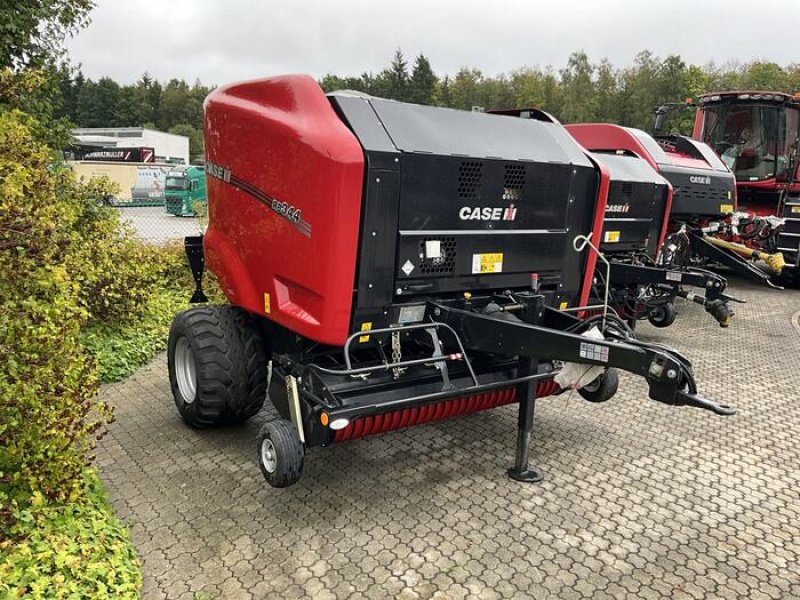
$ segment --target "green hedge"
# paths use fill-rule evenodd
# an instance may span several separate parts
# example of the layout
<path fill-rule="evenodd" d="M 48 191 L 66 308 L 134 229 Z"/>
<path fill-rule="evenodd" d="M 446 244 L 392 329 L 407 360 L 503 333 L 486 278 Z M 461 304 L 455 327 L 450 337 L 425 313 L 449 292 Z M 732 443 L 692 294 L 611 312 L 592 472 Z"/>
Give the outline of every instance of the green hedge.
<path fill-rule="evenodd" d="M 103 181 L 81 186 L 45 143 L 48 125 L 13 107 L 15 96 L 37 84 L 37 78 L 0 69 L 0 353 L 0 502 L 0 597 L 59 598 L 136 597 L 141 581 L 136 553 L 122 524 L 115 518 L 94 472 L 86 470 L 93 458 L 96 441 L 113 414 L 97 395 L 99 380 L 96 362 L 80 337 L 88 323 L 133 321 L 144 315 L 164 270 L 158 251 L 142 246 L 120 223 L 115 210 L 98 207 L 94 199 L 108 191 Z"/>

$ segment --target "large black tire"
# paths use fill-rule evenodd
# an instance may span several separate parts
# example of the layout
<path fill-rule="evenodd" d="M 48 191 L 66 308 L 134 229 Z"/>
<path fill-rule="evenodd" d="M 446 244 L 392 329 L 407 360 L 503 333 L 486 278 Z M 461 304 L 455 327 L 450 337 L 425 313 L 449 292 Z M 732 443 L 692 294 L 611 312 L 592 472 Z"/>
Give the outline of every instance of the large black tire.
<path fill-rule="evenodd" d="M 676 316 L 674 305 L 670 302 L 667 302 L 654 307 L 650 312 L 648 316 L 648 321 L 654 326 L 658 328 L 664 328 L 668 327 L 674 323 Z"/>
<path fill-rule="evenodd" d="M 231 306 L 206 306 L 193 308 L 176 315 L 170 331 L 168 346 L 168 365 L 170 384 L 175 402 L 182 419 L 192 427 L 202 428 L 242 422 L 258 413 L 265 402 L 268 373 L 267 358 L 263 341 L 256 328 L 252 318 L 242 309 Z"/>
<path fill-rule="evenodd" d="M 605 372 L 592 382 L 578 390 L 579 394 L 588 401 L 596 403 L 604 402 L 612 398 L 618 390 L 619 382 L 618 372 L 616 368 L 607 368 Z"/>
<path fill-rule="evenodd" d="M 289 421 L 282 419 L 277 419 L 265 423 L 258 434 L 258 453 L 259 465 L 265 479 L 272 487 L 281 488 L 287 487 L 297 482 L 302 474 L 304 454 L 304 447 L 299 438 L 295 426 Z"/>

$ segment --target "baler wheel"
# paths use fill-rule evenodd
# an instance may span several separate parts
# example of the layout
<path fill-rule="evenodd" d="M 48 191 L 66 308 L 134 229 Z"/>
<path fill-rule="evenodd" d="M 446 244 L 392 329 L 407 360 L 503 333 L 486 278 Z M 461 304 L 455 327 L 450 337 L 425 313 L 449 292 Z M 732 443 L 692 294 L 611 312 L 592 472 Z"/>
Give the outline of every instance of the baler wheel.
<path fill-rule="evenodd" d="M 618 390 L 619 382 L 618 372 L 616 368 L 607 368 L 605 372 L 592 382 L 579 389 L 578 392 L 582 397 L 588 401 L 596 403 L 604 402 L 612 398 Z"/>
<path fill-rule="evenodd" d="M 773 278 L 774 281 L 781 286 L 791 289 L 795 289 L 800 288 L 800 270 L 796 267 L 787 265 L 781 270 L 781 275 Z"/>
<path fill-rule="evenodd" d="M 664 328 L 668 327 L 674 323 L 676 316 L 674 305 L 670 302 L 661 304 L 653 308 L 648 315 L 648 321 L 654 326 L 658 328 Z"/>
<path fill-rule="evenodd" d="M 270 420 L 262 426 L 258 436 L 258 453 L 259 465 L 266 481 L 273 487 L 280 488 L 289 487 L 299 480 L 303 470 L 304 447 L 300 440 L 296 429 L 291 422 L 283 419 Z"/>
<path fill-rule="evenodd" d="M 193 308 L 176 315 L 170 331 L 168 346 L 168 370 L 174 400 L 183 420 L 191 426 L 199 428 L 242 422 L 260 411 L 266 398 L 267 376 L 267 358 L 262 340 L 249 315 L 241 309 L 233 306 L 206 306 Z"/>

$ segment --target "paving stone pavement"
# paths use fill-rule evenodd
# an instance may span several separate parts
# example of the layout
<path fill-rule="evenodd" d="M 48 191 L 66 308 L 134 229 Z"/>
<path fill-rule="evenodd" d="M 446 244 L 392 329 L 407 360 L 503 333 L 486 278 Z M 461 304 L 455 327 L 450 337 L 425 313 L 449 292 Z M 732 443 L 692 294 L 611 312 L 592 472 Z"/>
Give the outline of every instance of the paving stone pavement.
<path fill-rule="evenodd" d="M 598 406 L 567 394 L 538 402 L 532 452 L 533 462 L 545 472 L 545 481 L 531 486 L 506 479 L 505 470 L 513 460 L 516 414 L 514 406 L 307 452 L 303 478 L 292 488 L 277 491 L 265 485 L 256 462 L 255 436 L 269 409 L 240 427 L 200 432 L 183 426 L 171 399 L 163 354 L 124 383 L 106 387 L 102 393 L 115 406 L 117 419 L 99 448 L 98 462 L 117 511 L 129 524 L 144 565 L 144 598 L 582 598 L 733 598 L 762 599 L 800 598 L 800 335 L 791 318 L 800 308 L 800 291 L 771 291 L 736 281 L 731 291 L 745 299 L 730 330 L 722 330 L 695 305 L 680 305 L 677 323 L 667 331 L 639 325 L 640 338 L 672 344 L 691 357 L 702 394 L 738 405 L 738 416 L 725 418 L 688 408 L 672 408 L 647 400 L 644 381 L 624 374 L 617 397 Z"/>

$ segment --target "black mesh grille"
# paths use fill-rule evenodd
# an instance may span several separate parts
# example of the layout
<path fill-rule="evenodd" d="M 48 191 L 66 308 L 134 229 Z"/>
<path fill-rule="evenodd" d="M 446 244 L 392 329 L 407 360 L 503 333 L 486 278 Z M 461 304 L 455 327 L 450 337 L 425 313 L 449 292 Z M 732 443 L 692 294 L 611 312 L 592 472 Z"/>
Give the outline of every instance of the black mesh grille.
<path fill-rule="evenodd" d="M 631 196 L 633 191 L 633 186 L 631 182 L 624 182 L 622 186 L 622 194 L 626 196 Z"/>
<path fill-rule="evenodd" d="M 688 187 L 675 187 L 673 191 L 673 201 L 677 199 L 690 201 L 693 200 L 701 201 L 710 200 L 715 200 L 721 203 L 733 203 L 728 198 L 729 190 L 712 186 L 706 186 L 702 187 L 696 186 Z"/>
<path fill-rule="evenodd" d="M 459 197 L 463 199 L 476 199 L 480 197 L 480 191 L 483 163 L 479 161 L 462 161 L 459 168 L 458 191 Z"/>
<path fill-rule="evenodd" d="M 514 201 L 519 200 L 526 185 L 526 170 L 524 164 L 505 164 L 504 175 L 503 201 Z"/>
<path fill-rule="evenodd" d="M 439 241 L 441 245 L 441 256 L 438 258 L 423 258 L 420 268 L 421 274 L 454 274 L 456 254 L 456 241 L 454 237 L 438 237 L 436 238 L 425 238 L 420 241 L 419 246 L 419 251 L 421 256 L 425 257 L 425 243 L 428 241 Z"/>

